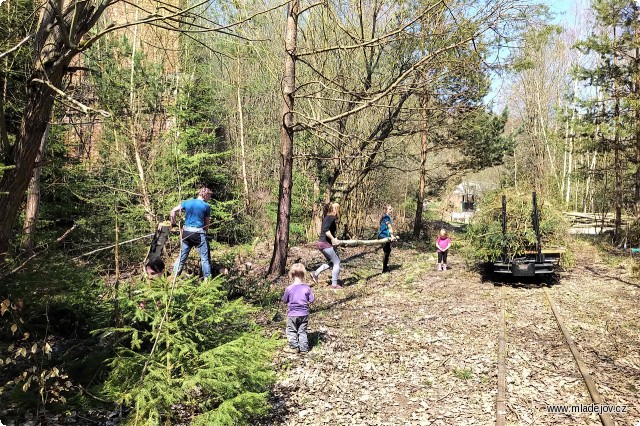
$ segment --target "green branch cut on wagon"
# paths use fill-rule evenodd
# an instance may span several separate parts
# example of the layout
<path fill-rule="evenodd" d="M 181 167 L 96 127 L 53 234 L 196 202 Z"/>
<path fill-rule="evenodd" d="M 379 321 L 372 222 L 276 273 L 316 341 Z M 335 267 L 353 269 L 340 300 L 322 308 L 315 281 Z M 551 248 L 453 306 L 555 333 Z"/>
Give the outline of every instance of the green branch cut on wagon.
<path fill-rule="evenodd" d="M 532 204 L 530 192 L 520 192 L 511 187 L 485 194 L 477 207 L 477 210 L 469 225 L 465 236 L 466 244 L 462 251 L 469 262 L 473 263 L 492 262 L 500 260 L 506 251 L 509 260 L 524 255 L 536 247 L 536 235 L 532 220 Z M 539 225 L 542 248 L 568 247 L 570 238 L 568 234 L 569 223 L 567 222 L 561 209 L 555 206 L 551 200 L 539 197 Z M 502 195 L 506 195 L 507 223 L 506 235 L 502 230 Z M 561 260 L 561 266 L 570 266 L 573 255 L 569 250 L 563 249 Z"/>

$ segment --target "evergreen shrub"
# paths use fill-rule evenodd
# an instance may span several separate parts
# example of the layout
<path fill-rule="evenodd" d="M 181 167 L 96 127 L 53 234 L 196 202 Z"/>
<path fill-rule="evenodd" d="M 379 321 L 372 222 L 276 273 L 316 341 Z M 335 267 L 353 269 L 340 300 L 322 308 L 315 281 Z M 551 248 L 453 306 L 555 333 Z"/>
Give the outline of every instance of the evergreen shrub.
<path fill-rule="evenodd" d="M 250 317 L 256 309 L 239 300 L 228 301 L 220 278 L 199 283 L 193 280 L 179 281 L 175 286 L 165 279 L 150 281 L 134 291 L 133 297 L 120 296 L 121 326 L 95 331 L 105 339 L 115 339 L 118 346 L 115 357 L 108 362 L 111 370 L 102 392 L 112 400 L 132 408 L 126 425 L 151 425 L 170 424 L 175 420 L 176 412 L 187 410 L 196 415 L 194 424 L 210 424 L 229 425 L 248 424 L 252 416 L 261 415 L 268 409 L 267 390 L 274 380 L 274 373 L 270 367 L 272 353 L 277 344 L 276 338 L 266 338 Z"/>

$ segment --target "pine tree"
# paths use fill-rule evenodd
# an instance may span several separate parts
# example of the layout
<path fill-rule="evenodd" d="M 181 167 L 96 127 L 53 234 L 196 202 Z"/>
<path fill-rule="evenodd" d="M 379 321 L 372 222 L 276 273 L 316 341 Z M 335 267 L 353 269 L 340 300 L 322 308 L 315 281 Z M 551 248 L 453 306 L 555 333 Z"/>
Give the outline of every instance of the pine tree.
<path fill-rule="evenodd" d="M 592 6 L 601 32 L 595 33 L 579 44 L 578 48 L 587 54 L 593 54 L 599 58 L 597 65 L 591 68 L 583 66 L 577 70 L 578 77 L 589 85 L 595 87 L 602 98 L 587 100 L 587 106 L 592 105 L 593 120 L 597 123 L 601 133 L 596 136 L 600 150 L 609 154 L 612 158 L 610 162 L 613 178 L 612 198 L 611 203 L 615 213 L 615 239 L 619 241 L 621 237 L 622 214 L 624 209 L 638 204 L 640 193 L 638 178 L 640 174 L 640 161 L 636 165 L 634 179 L 629 179 L 631 158 L 640 158 L 640 137 L 637 118 L 639 114 L 638 91 L 638 82 L 640 78 L 638 55 L 638 32 L 640 18 L 638 2 L 619 0 L 595 0 Z M 634 182 L 634 187 L 625 186 L 625 182 Z M 630 153 L 632 148 L 635 149 L 635 156 Z M 635 194 L 632 199 L 627 194 Z"/>

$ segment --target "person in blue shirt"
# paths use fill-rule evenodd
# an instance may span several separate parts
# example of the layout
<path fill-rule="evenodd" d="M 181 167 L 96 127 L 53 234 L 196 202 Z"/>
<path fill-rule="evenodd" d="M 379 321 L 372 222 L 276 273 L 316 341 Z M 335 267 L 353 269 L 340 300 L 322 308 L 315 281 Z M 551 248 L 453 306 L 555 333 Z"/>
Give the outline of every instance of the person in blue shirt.
<path fill-rule="evenodd" d="M 393 239 L 394 237 L 392 226 L 392 220 L 391 216 L 393 213 L 393 208 L 389 205 L 387 205 L 384 210 L 380 221 L 380 225 L 378 233 L 378 239 L 390 238 Z M 391 251 L 391 243 L 389 240 L 383 247 L 384 256 L 383 259 L 383 273 L 389 272 L 388 263 Z"/>
<path fill-rule="evenodd" d="M 177 212 L 184 211 L 186 216 L 184 225 L 182 231 L 182 237 L 181 252 L 179 258 L 175 261 L 173 272 L 175 276 L 180 274 L 192 248 L 196 247 L 200 257 L 201 261 L 202 274 L 205 279 L 211 276 L 211 269 L 209 257 L 209 247 L 206 239 L 206 235 L 210 222 L 210 212 L 211 208 L 207 201 L 211 199 L 212 193 L 210 189 L 204 187 L 199 190 L 197 198 L 191 199 L 184 201 L 170 211 L 170 219 L 172 226 L 175 226 Z"/>

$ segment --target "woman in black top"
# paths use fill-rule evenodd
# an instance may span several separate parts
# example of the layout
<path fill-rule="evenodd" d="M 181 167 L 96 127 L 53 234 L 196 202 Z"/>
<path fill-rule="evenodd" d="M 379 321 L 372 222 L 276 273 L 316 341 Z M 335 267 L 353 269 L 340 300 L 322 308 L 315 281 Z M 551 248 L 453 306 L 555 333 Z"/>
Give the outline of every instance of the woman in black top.
<path fill-rule="evenodd" d="M 340 269 L 340 259 L 333 245 L 337 243 L 336 232 L 336 221 L 339 216 L 340 205 L 334 202 L 330 204 L 328 213 L 323 220 L 319 239 L 316 245 L 329 263 L 332 264 L 332 288 L 337 289 L 342 288 L 338 283 L 338 277 Z M 318 275 L 331 267 L 328 263 L 324 263 L 316 271 L 311 272 L 311 276 L 316 285 L 318 282 Z"/>

